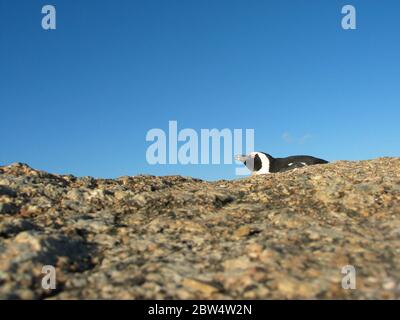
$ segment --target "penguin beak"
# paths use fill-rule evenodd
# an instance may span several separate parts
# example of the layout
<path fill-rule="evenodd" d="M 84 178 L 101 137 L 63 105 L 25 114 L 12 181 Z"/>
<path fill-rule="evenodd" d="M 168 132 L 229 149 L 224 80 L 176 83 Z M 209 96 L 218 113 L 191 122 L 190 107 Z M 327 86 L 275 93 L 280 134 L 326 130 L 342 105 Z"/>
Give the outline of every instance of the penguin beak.
<path fill-rule="evenodd" d="M 245 155 L 236 155 L 234 158 L 234 159 L 243 163 L 247 160 L 247 156 Z"/>

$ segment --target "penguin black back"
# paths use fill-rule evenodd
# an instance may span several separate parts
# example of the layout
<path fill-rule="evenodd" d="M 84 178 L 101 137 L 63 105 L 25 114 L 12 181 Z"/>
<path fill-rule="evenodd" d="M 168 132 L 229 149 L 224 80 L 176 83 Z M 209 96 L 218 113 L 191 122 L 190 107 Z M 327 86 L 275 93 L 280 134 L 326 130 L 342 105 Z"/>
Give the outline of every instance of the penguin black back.
<path fill-rule="evenodd" d="M 281 172 L 290 170 L 301 167 L 319 164 L 325 164 L 329 162 L 325 160 L 311 156 L 303 155 L 297 155 L 295 156 L 291 156 L 284 158 L 274 158 L 270 166 L 270 172 Z"/>

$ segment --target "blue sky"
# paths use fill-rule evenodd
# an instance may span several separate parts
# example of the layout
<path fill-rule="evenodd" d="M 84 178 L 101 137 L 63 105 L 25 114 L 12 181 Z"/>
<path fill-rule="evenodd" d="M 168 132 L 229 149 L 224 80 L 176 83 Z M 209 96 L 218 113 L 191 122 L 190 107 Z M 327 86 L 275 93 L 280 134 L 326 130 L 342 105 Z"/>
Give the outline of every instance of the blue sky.
<path fill-rule="evenodd" d="M 0 166 L 16 161 L 28 163 L 32 167 L 56 173 L 71 173 L 79 176 L 112 177 L 141 174 L 167 175 L 178 174 L 212 180 L 223 178 L 235 178 L 235 165 L 149 165 L 146 160 L 146 150 L 151 143 L 145 141 L 146 132 L 153 128 L 168 129 L 168 120 L 178 120 L 178 129 L 249 128 L 255 129 L 255 149 L 277 156 L 308 154 L 331 160 L 369 159 L 384 156 L 399 156 L 400 80 L 399 1 L 382 0 L 344 1 L 300 0 L 296 1 L 238 0 L 158 0 L 72 1 L 0 0 L 0 133 L 1 137 Z M 55 4 L 57 12 L 57 30 L 46 31 L 41 28 L 41 7 L 46 4 Z M 342 30 L 341 25 L 341 8 L 346 4 L 353 4 L 357 11 L 357 30 Z"/>

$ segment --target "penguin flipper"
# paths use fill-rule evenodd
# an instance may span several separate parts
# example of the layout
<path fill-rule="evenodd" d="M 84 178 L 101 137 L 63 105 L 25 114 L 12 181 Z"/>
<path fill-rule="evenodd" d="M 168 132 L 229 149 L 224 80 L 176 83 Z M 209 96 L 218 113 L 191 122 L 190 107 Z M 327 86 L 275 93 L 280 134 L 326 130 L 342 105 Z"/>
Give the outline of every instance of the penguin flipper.
<path fill-rule="evenodd" d="M 279 172 L 284 172 L 299 168 L 301 168 L 306 166 L 308 165 L 304 162 L 292 162 L 294 163 L 290 163 L 286 166 L 280 169 Z"/>

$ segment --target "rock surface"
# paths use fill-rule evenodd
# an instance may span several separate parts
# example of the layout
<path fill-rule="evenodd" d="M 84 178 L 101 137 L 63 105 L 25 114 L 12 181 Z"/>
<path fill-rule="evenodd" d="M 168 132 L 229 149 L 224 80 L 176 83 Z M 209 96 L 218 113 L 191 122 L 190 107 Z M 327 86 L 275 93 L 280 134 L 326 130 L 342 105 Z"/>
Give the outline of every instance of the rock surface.
<path fill-rule="evenodd" d="M 265 299 L 307 298 L 316 299 L 400 298 L 400 158 L 381 158 L 375 160 L 355 162 L 342 161 L 334 163 L 304 168 L 289 172 L 229 181 L 208 182 L 177 176 L 164 177 L 146 176 L 124 177 L 113 179 L 78 178 L 68 175 L 55 175 L 32 169 L 26 165 L 18 163 L 0 168 L 0 299 L 95 299 L 99 298 L 126 299 Z M 51 264 L 56 270 L 56 290 L 42 289 L 42 267 Z M 342 289 L 342 268 L 347 265 L 355 266 L 356 273 L 356 290 Z"/>

